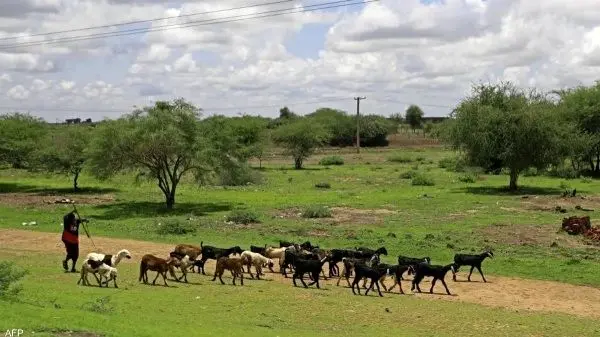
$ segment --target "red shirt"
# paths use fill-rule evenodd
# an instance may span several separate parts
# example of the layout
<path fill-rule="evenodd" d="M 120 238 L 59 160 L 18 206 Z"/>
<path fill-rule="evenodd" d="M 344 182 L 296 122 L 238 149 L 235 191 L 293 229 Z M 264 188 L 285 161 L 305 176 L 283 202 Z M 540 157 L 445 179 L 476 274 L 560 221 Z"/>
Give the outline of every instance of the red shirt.
<path fill-rule="evenodd" d="M 62 235 L 62 240 L 73 244 L 77 244 L 79 243 L 78 232 L 79 226 L 80 225 L 77 224 L 73 225 L 68 225 L 64 226 L 64 229 Z"/>

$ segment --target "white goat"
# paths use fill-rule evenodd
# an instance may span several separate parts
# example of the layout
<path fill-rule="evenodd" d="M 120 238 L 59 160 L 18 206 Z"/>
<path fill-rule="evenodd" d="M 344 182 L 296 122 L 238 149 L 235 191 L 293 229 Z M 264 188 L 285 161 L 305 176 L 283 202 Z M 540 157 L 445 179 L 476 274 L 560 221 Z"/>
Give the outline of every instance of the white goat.
<path fill-rule="evenodd" d="M 254 265 L 256 272 L 257 279 L 260 279 L 260 274 L 265 275 L 262 271 L 262 267 L 267 267 L 272 270 L 273 264 L 274 266 L 273 260 L 262 255 L 261 254 L 249 251 L 243 251 L 241 255 L 242 263 L 247 266 L 249 275 L 253 278 L 251 271 L 251 265 Z"/>
<path fill-rule="evenodd" d="M 174 251 L 170 253 L 170 257 L 173 259 L 173 263 L 169 265 L 169 273 L 175 280 L 180 281 L 184 279 L 186 283 L 188 283 L 187 276 L 187 269 L 191 266 L 193 266 L 193 261 L 189 255 L 180 254 L 180 253 Z M 182 276 L 178 278 L 175 273 L 174 266 L 180 268 L 182 272 Z"/>
<path fill-rule="evenodd" d="M 105 264 L 110 267 L 116 267 L 120 262 L 124 258 L 131 259 L 131 255 L 129 251 L 125 249 L 121 249 L 116 255 L 109 255 L 101 253 L 97 253 L 93 252 L 88 254 L 82 264 L 84 266 L 88 265 L 88 261 L 92 261 L 101 262 Z M 81 272 L 82 278 L 85 278 L 84 282 L 88 284 L 87 273 L 91 272 L 99 283 L 100 281 L 96 275 L 98 268 L 86 268 L 82 267 Z"/>
<path fill-rule="evenodd" d="M 109 281 L 113 279 L 115 288 L 119 288 L 116 283 L 117 273 L 117 269 L 113 267 L 109 266 L 105 263 L 101 261 L 92 260 L 86 259 L 84 263 L 82 264 L 80 278 L 76 284 L 80 284 L 83 280 L 83 285 L 90 285 L 87 279 L 87 273 L 93 273 L 100 287 L 102 287 L 102 283 L 105 283 L 108 288 Z M 96 275 L 96 273 L 100 275 L 100 280 Z M 107 280 L 103 282 L 104 278 Z"/>

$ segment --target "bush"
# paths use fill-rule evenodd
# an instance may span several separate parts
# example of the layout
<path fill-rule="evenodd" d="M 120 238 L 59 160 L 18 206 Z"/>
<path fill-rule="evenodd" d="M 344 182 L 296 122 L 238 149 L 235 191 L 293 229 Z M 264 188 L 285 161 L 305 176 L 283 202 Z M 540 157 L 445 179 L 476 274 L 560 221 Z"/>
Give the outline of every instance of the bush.
<path fill-rule="evenodd" d="M 416 174 L 412 179 L 411 185 L 416 186 L 433 186 L 435 185 L 435 181 L 431 177 L 424 175 L 420 174 Z"/>
<path fill-rule="evenodd" d="M 409 163 L 413 162 L 413 159 L 409 157 L 401 155 L 396 155 L 392 156 L 387 159 L 389 162 L 400 163 Z"/>
<path fill-rule="evenodd" d="M 474 173 L 470 172 L 470 173 L 463 174 L 458 177 L 458 180 L 465 183 L 474 183 L 478 180 L 479 176 Z"/>
<path fill-rule="evenodd" d="M 24 270 L 18 270 L 15 266 L 13 262 L 4 261 L 0 261 L 0 299 L 11 299 L 16 296 L 21 292 L 22 288 L 20 284 L 15 284 L 19 281 L 28 273 Z"/>
<path fill-rule="evenodd" d="M 159 223 L 155 232 L 160 235 L 184 235 L 194 233 L 196 232 L 196 228 L 193 224 L 175 219 L 176 220 L 170 219 L 172 220 L 166 220 L 163 224 Z"/>
<path fill-rule="evenodd" d="M 319 161 L 319 165 L 325 165 L 323 166 L 332 165 L 342 165 L 344 164 L 344 160 L 342 157 L 338 156 L 329 156 L 323 158 Z"/>
<path fill-rule="evenodd" d="M 463 172 L 467 169 L 467 164 L 464 158 L 458 157 L 449 157 L 447 158 L 442 159 L 438 162 L 438 166 L 449 171 L 456 172 Z"/>
<path fill-rule="evenodd" d="M 405 172 L 400 175 L 400 178 L 403 179 L 411 179 L 417 175 L 418 175 L 418 172 L 413 170 L 412 170 Z"/>
<path fill-rule="evenodd" d="M 229 222 L 233 222 L 237 224 L 261 223 L 259 215 L 251 211 L 247 210 L 234 210 L 227 216 L 226 220 Z"/>
<path fill-rule="evenodd" d="M 246 164 L 240 165 L 227 165 L 219 172 L 218 177 L 218 182 L 220 186 L 242 186 L 246 185 L 253 184 L 257 185 L 263 183 L 263 175 L 258 171 L 254 170 Z"/>
<path fill-rule="evenodd" d="M 330 189 L 331 187 L 331 185 L 327 182 L 320 182 L 316 184 L 315 185 L 316 188 L 326 189 Z"/>
<path fill-rule="evenodd" d="M 332 216 L 332 213 L 330 209 L 326 206 L 316 205 L 315 205 L 307 207 L 302 213 L 303 218 L 327 218 Z"/>
<path fill-rule="evenodd" d="M 552 167 L 552 168 L 548 170 L 548 174 L 549 176 L 561 178 L 566 179 L 574 179 L 579 177 L 580 176 L 580 172 L 576 171 L 572 166 L 562 164 L 562 165 Z"/>
<path fill-rule="evenodd" d="M 539 175 L 539 173 L 538 169 L 534 167 L 531 167 L 522 172 L 523 176 L 530 177 L 534 177 Z"/>
<path fill-rule="evenodd" d="M 423 162 L 427 159 L 426 158 L 422 156 L 418 156 L 416 159 L 417 162 Z"/>

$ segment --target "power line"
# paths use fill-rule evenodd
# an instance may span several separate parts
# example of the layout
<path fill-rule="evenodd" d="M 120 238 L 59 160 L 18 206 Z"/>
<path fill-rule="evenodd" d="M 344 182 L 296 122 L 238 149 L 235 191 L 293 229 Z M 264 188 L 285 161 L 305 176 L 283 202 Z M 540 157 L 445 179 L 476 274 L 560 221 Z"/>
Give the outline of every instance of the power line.
<path fill-rule="evenodd" d="M 189 13 L 175 16 L 168 16 L 159 18 L 130 21 L 126 21 L 115 23 L 96 26 L 91 26 L 80 28 L 71 29 L 59 31 L 47 32 L 33 34 L 26 36 L 29 37 L 43 36 L 91 30 L 115 27 L 145 23 L 187 17 L 231 11 L 271 5 L 296 1 L 294 0 L 280 0 L 282 1 L 277 1 L 260 4 L 249 5 L 238 7 L 210 11 Z M 22 36 L 14 36 L 12 37 L 4 37 L 0 38 L 0 41 L 13 39 L 17 39 Z"/>
<path fill-rule="evenodd" d="M 380 0 L 371 0 L 352 2 L 348 2 L 353 0 L 342 0 L 338 1 L 328 2 L 306 6 L 300 9 L 296 8 L 292 8 L 273 10 L 250 14 L 237 15 L 221 18 L 191 21 L 179 24 L 170 24 L 146 28 L 129 29 L 124 31 L 92 34 L 59 38 L 49 41 L 38 41 L 0 45 L 0 50 L 49 44 L 66 43 L 103 38 L 132 35 L 164 31 L 174 29 L 200 26 L 234 22 L 253 19 L 272 17 L 290 14 L 309 12 L 313 12 L 318 10 L 345 7 L 379 1 Z"/>

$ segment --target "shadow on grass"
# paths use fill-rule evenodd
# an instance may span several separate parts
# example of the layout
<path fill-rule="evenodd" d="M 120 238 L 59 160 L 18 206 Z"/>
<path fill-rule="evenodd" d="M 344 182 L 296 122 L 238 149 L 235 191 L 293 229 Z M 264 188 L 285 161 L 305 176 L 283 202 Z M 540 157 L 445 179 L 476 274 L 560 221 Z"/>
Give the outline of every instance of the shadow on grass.
<path fill-rule="evenodd" d="M 169 215 L 178 215 L 193 214 L 196 216 L 200 216 L 215 212 L 228 211 L 232 209 L 232 205 L 224 203 L 176 203 L 174 209 L 168 210 L 164 202 L 124 202 L 120 203 L 106 204 L 95 206 L 94 208 L 103 212 L 97 215 L 93 215 L 94 219 L 109 220 L 126 219 L 140 217 L 144 218 L 156 216 Z"/>
<path fill-rule="evenodd" d="M 256 167 L 252 167 L 253 170 L 260 171 L 296 171 L 300 172 L 305 171 L 315 171 L 326 170 L 326 168 L 316 167 L 304 168 L 300 169 L 296 169 L 292 167 L 261 167 L 263 168 Z"/>
<path fill-rule="evenodd" d="M 0 193 L 35 193 L 41 195 L 72 194 L 70 195 L 83 194 L 101 194 L 118 192 L 118 189 L 111 188 L 89 187 L 80 187 L 78 191 L 74 191 L 72 187 L 56 188 L 50 188 L 41 186 L 37 186 L 27 185 L 15 183 L 0 183 Z"/>
<path fill-rule="evenodd" d="M 508 187 L 471 186 L 470 186 L 467 187 L 459 188 L 454 191 L 457 193 L 467 193 L 479 195 L 488 195 L 507 196 L 514 195 L 512 196 L 535 195 L 555 195 L 559 196 L 565 191 L 559 188 L 549 187 L 540 187 L 524 186 L 515 191 L 508 190 Z"/>

